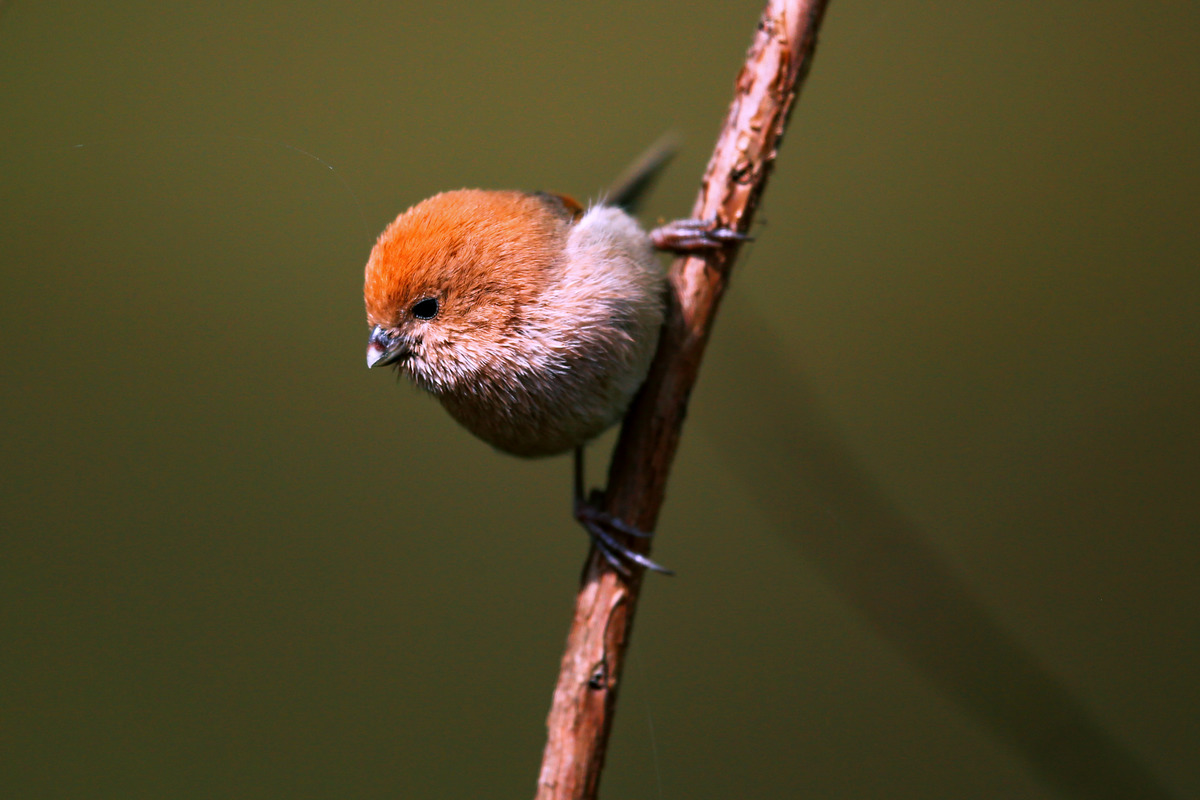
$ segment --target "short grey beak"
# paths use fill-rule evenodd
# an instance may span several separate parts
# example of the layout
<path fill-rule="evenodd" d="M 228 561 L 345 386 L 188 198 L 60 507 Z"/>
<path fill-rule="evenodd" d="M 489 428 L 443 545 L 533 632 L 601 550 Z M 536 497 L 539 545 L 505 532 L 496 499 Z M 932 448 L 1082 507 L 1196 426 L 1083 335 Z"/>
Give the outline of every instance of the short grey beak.
<path fill-rule="evenodd" d="M 409 351 L 403 346 L 403 341 L 398 339 L 394 340 L 390 334 L 380 326 L 376 325 L 369 336 L 367 351 L 367 368 L 389 365 L 409 355 Z"/>

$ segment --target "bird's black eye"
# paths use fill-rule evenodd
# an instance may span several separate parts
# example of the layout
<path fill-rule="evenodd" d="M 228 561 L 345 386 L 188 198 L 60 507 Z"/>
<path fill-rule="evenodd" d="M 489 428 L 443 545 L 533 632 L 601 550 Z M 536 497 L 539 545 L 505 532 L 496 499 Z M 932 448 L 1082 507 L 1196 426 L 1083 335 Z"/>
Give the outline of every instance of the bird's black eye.
<path fill-rule="evenodd" d="M 422 320 L 429 320 L 434 318 L 437 314 L 439 310 L 439 304 L 437 298 L 427 298 L 416 303 L 412 308 L 412 312 L 415 317 Z"/>

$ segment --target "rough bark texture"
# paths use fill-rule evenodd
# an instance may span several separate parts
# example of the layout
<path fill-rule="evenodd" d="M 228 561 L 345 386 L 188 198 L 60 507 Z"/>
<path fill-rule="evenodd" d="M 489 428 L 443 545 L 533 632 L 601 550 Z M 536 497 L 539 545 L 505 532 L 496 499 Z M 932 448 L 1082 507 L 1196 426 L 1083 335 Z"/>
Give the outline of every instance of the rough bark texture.
<path fill-rule="evenodd" d="M 625 420 L 609 473 L 605 510 L 645 531 L 653 531 L 663 501 L 669 469 L 675 455 L 689 397 L 737 248 L 731 245 L 704 256 L 681 257 L 672 264 L 669 279 L 674 294 L 659 349 L 648 379 Z M 642 576 L 623 578 L 594 551 L 586 568 L 548 720 L 548 739 L 538 784 L 537 800 L 582 800 L 596 797 Z M 743 233 L 748 231 L 800 85 L 810 65 L 826 0 L 769 0 L 736 83 L 734 98 L 704 177 L 691 217 L 710 220 Z"/>

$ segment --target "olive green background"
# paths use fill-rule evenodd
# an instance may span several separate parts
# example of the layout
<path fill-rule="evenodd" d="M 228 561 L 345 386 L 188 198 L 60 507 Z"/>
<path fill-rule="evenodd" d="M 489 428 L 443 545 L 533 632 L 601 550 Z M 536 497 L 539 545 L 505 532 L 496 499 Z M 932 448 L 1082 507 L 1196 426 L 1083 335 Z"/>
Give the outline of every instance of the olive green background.
<path fill-rule="evenodd" d="M 4 450 L 0 491 L 0 788 L 10 798 L 418 798 L 531 796 L 544 740 L 544 721 L 587 541 L 569 517 L 569 459 L 524 462 L 495 453 L 455 426 L 436 404 L 386 373 L 366 371 L 360 273 L 374 236 L 402 208 L 438 190 L 468 186 L 594 193 L 661 132 L 675 130 L 686 144 L 646 208 L 648 221 L 687 214 L 760 6 L 748 3 L 16 3 L 0 6 L 0 403 Z M 609 798 L 1197 796 L 1200 792 L 1200 233 L 1200 7 L 1193 3 L 845 3 L 831 5 L 815 62 L 695 391 L 654 554 L 680 575 L 647 581 L 602 789 Z M 593 480 L 602 474 L 611 434 L 591 450 Z"/>

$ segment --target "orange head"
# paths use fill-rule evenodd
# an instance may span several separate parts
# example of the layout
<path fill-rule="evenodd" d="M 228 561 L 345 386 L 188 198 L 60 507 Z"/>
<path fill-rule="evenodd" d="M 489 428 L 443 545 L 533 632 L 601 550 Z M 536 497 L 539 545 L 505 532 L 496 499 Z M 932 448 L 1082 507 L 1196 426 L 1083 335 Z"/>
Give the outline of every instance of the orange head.
<path fill-rule="evenodd" d="M 537 306 L 539 294 L 561 266 L 566 237 L 575 210 L 562 198 L 511 191 L 460 190 L 438 194 L 406 210 L 380 235 L 366 266 L 364 293 L 368 321 L 373 327 L 367 353 L 368 366 L 396 364 L 422 386 L 437 395 L 452 390 L 499 359 L 498 352 L 521 329 L 525 309 Z"/>

